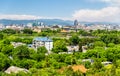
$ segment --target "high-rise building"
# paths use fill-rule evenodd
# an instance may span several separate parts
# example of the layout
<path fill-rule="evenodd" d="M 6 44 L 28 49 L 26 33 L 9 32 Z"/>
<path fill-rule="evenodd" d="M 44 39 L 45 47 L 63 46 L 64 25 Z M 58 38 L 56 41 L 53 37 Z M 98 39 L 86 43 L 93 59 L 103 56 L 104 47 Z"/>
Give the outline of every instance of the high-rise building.
<path fill-rule="evenodd" d="M 77 31 L 78 21 L 76 20 L 75 19 L 74 23 L 75 29 L 77 33 Z"/>
<path fill-rule="evenodd" d="M 78 21 L 76 19 L 74 22 L 75 27 L 76 26 L 78 25 Z"/>

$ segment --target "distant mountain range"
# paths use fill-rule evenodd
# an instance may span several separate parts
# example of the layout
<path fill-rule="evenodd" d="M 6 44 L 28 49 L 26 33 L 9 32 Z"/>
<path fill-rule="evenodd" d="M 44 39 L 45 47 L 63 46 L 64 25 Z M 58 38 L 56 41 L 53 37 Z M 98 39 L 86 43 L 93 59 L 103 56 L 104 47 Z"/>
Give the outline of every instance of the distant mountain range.
<path fill-rule="evenodd" d="M 0 23 L 1 23 L 5 25 L 16 24 L 24 24 L 31 23 L 42 22 L 46 25 L 54 25 L 52 24 L 61 25 L 73 25 L 73 21 L 66 20 L 56 19 L 45 19 L 31 20 L 10 20 L 2 19 L 1 21 L 0 19 Z"/>
<path fill-rule="evenodd" d="M 68 20 L 54 19 L 45 19 L 31 20 L 11 20 L 1 19 L 0 22 L 1 23 L 5 25 L 18 24 L 24 24 L 31 23 L 42 22 L 46 25 L 54 25 L 52 24 L 61 25 L 72 25 L 75 23 L 72 21 Z M 106 25 L 111 24 L 116 25 L 120 25 L 120 24 L 116 23 L 104 22 L 81 22 L 79 23 L 87 25 L 100 24 L 108 24 Z"/>

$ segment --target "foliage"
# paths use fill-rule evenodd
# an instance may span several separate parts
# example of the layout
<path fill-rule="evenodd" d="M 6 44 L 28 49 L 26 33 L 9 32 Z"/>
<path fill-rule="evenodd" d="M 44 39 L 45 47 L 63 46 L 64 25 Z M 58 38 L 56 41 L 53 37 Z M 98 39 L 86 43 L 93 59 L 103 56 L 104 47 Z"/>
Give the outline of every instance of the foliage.
<path fill-rule="evenodd" d="M 64 52 L 67 52 L 67 50 L 65 42 L 60 40 L 58 40 L 54 42 L 54 48 L 51 50 L 55 53 Z"/>
<path fill-rule="evenodd" d="M 0 39 L 3 39 L 4 36 L 1 32 L 0 35 Z"/>
<path fill-rule="evenodd" d="M 77 35 L 73 35 L 69 40 L 71 45 L 77 45 L 79 42 L 79 37 Z"/>
<path fill-rule="evenodd" d="M 21 46 L 16 47 L 13 51 L 13 57 L 16 58 L 16 57 L 20 59 L 29 58 L 30 58 L 30 53 L 28 48 L 26 48 L 28 47 L 23 45 Z"/>
<path fill-rule="evenodd" d="M 7 57 L 9 56 L 7 56 L 2 53 L 0 53 L 0 71 L 3 71 L 9 67 L 11 62 L 9 58 Z"/>
<path fill-rule="evenodd" d="M 95 43 L 94 41 L 94 46 L 105 47 L 106 45 L 104 42 L 100 41 L 96 41 Z"/>
<path fill-rule="evenodd" d="M 15 30 L 11 29 L 5 29 L 0 32 L 2 32 L 8 34 L 15 34 L 17 32 Z"/>
<path fill-rule="evenodd" d="M 119 76 L 120 74 L 120 39 L 119 37 L 120 31 L 97 30 L 88 31 L 82 30 L 81 30 L 77 33 L 72 32 L 64 34 L 62 33 L 60 33 L 60 28 L 59 31 L 53 31 L 49 29 L 46 29 L 40 33 L 33 33 L 27 30 L 27 32 L 19 32 L 15 30 L 7 29 L 5 30 L 0 31 L 0 76 L 40 76 L 81 76 L 85 75 L 84 73 L 83 75 L 80 71 L 74 72 L 71 68 L 67 68 L 62 72 L 60 72 L 58 71 L 70 65 L 79 65 L 83 64 L 85 67 L 89 69 L 86 74 L 86 75 L 89 76 L 105 76 L 103 75 L 110 76 Z M 54 43 L 54 47 L 51 54 L 46 55 L 47 51 L 45 47 L 39 47 L 37 50 L 31 49 L 26 46 L 19 46 L 15 48 L 11 45 L 11 42 L 20 42 L 28 44 L 31 44 L 34 37 L 36 37 L 37 36 L 49 36 L 52 38 L 53 38 Z M 14 73 L 8 74 L 4 73 L 4 69 L 5 70 L 10 66 L 15 66 L 28 69 L 29 71 L 30 69 L 30 73 L 25 73 L 21 72 L 16 74 Z M 66 46 L 69 46 L 70 44 L 73 45 L 79 45 L 80 51 L 73 54 L 69 54 L 68 55 Z M 105 61 L 111 61 L 112 63 L 110 67 L 108 66 L 110 65 L 104 66 L 100 63 Z M 95 61 L 91 64 L 90 62 L 82 62 L 83 59 L 91 59 Z M 87 46 L 87 51 L 86 53 L 82 53 L 82 46 Z M 65 53 L 59 53 L 61 52 L 67 52 Z"/>
<path fill-rule="evenodd" d="M 98 71 L 99 72 L 103 67 L 103 65 L 102 65 L 100 60 L 99 59 L 95 59 L 95 61 L 92 66 L 92 67 L 94 71 Z"/>
<path fill-rule="evenodd" d="M 43 53 L 47 53 L 48 52 L 46 48 L 43 46 L 44 47 L 39 47 L 37 48 L 37 52 L 38 54 Z"/>
<path fill-rule="evenodd" d="M 22 33 L 28 34 L 32 34 L 34 32 L 30 29 L 26 29 L 22 30 L 24 32 Z"/>
<path fill-rule="evenodd" d="M 4 46 L 1 50 L 1 52 L 5 54 L 10 56 L 11 54 L 12 56 L 12 52 L 14 48 L 12 45 L 8 45 Z"/>
<path fill-rule="evenodd" d="M 120 40 L 118 36 L 117 38 L 117 35 L 103 35 L 102 37 L 101 35 L 101 40 L 105 43 L 107 44 L 112 43 L 118 44 Z"/>

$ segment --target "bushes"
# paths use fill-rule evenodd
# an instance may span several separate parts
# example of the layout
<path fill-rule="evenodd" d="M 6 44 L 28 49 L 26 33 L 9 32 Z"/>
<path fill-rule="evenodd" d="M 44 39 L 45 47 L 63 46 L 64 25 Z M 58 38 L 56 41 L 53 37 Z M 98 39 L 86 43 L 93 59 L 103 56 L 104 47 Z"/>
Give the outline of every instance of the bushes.
<path fill-rule="evenodd" d="M 9 58 L 7 57 L 9 56 L 7 56 L 2 53 L 0 53 L 0 71 L 4 71 L 5 70 L 10 66 L 11 62 Z"/>

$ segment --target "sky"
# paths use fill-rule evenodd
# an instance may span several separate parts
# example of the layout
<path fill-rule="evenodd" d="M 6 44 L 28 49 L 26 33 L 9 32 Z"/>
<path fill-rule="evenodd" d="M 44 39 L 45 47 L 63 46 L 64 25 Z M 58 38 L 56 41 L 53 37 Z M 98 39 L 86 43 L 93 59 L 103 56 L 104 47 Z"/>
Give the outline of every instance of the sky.
<path fill-rule="evenodd" d="M 0 0 L 0 19 L 6 19 L 19 20 L 23 20 L 40 19 L 58 19 L 69 20 L 73 20 L 77 19 L 79 21 L 96 22 L 120 22 L 120 0 Z"/>

